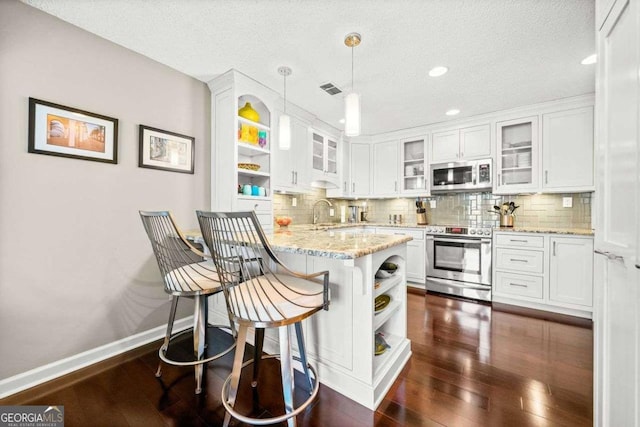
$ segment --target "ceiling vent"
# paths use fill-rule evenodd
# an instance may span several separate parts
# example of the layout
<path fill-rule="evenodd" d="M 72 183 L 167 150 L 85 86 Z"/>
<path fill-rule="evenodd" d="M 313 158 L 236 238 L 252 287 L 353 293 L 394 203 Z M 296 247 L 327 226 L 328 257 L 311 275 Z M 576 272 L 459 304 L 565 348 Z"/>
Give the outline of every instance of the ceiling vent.
<path fill-rule="evenodd" d="M 320 88 L 326 92 L 331 95 L 335 95 L 343 92 L 332 83 L 329 82 L 320 86 Z"/>

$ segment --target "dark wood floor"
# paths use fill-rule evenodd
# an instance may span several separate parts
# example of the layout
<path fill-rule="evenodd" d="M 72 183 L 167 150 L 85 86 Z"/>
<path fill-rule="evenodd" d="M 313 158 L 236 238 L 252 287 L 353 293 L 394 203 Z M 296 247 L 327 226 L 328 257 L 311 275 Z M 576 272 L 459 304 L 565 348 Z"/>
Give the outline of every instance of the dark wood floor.
<path fill-rule="evenodd" d="M 301 426 L 529 426 L 567 426 L 592 425 L 592 329 L 494 310 L 490 306 L 432 295 L 408 294 L 408 329 L 414 354 L 376 412 L 371 411 L 321 385 L 318 401 L 297 419 Z M 30 390 L 0 400 L 0 404 L 65 405 L 65 426 L 219 426 L 225 414 L 219 396 L 223 380 L 231 370 L 231 356 L 210 364 L 207 370 L 206 387 L 200 396 L 194 395 L 193 369 L 165 366 L 161 381 L 153 377 L 158 358 L 154 344 Z M 260 404 L 253 412 L 265 415 L 283 413 L 279 388 L 276 362 L 268 362 L 262 370 Z M 252 411 L 251 394 L 240 396 L 238 405 L 248 412 Z M 240 385 L 248 391 L 249 383 Z"/>

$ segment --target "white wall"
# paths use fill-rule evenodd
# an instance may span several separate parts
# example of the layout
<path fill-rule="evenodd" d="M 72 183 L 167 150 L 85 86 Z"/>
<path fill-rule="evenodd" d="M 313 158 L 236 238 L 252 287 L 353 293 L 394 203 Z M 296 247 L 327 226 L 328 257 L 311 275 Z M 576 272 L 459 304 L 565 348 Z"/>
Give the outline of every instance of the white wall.
<path fill-rule="evenodd" d="M 210 205 L 210 146 L 210 93 L 205 84 L 14 0 L 1 0 L 0 8 L 0 380 L 25 371 L 131 335 L 165 323 L 168 313 L 168 297 L 163 291 L 157 267 L 137 211 L 171 209 L 181 224 L 190 228 L 197 227 L 194 209 L 208 209 Z M 117 165 L 27 153 L 28 105 L 29 96 L 117 118 L 119 125 Z M 143 124 L 195 137 L 195 175 L 138 168 L 138 124 Z M 181 306 L 182 315 L 188 314 L 192 306 L 187 300 Z"/>

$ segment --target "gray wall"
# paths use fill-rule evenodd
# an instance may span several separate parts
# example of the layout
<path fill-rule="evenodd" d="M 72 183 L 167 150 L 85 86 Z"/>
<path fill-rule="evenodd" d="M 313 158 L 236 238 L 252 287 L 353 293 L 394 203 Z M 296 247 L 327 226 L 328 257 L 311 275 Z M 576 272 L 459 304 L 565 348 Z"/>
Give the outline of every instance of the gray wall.
<path fill-rule="evenodd" d="M 159 273 L 137 211 L 170 209 L 184 227 L 197 227 L 194 209 L 208 209 L 210 205 L 210 94 L 205 84 L 14 0 L 1 0 L 0 7 L 0 359 L 0 379 L 64 358 L 163 324 L 168 316 L 168 297 L 162 290 Z M 119 118 L 119 160 L 117 165 L 27 153 L 28 101 L 29 96 Z M 138 124 L 143 124 L 196 137 L 195 175 L 138 168 Z M 185 301 L 180 308 L 183 316 L 191 311 L 190 301 Z"/>

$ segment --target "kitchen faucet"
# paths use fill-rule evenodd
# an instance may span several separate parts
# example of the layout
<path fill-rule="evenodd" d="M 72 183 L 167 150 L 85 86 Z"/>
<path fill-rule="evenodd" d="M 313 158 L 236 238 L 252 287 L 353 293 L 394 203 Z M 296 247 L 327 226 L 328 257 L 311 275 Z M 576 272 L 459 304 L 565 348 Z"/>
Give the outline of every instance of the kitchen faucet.
<path fill-rule="evenodd" d="M 312 212 L 313 210 L 313 224 L 316 224 L 318 219 L 318 215 L 316 213 L 316 206 L 319 204 L 317 203 L 323 202 L 327 203 L 329 207 L 333 206 L 331 202 L 329 200 L 325 199 L 318 199 L 313 205 Z"/>

